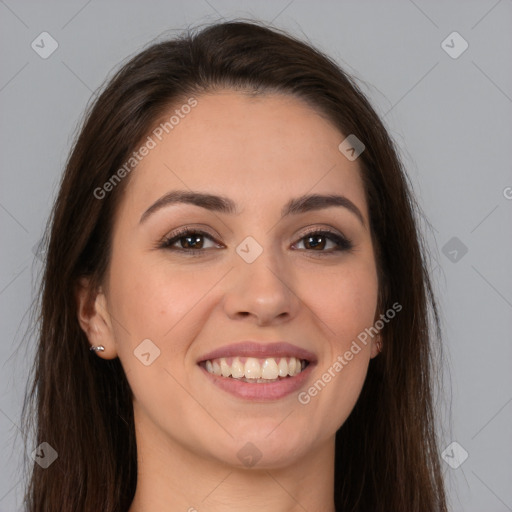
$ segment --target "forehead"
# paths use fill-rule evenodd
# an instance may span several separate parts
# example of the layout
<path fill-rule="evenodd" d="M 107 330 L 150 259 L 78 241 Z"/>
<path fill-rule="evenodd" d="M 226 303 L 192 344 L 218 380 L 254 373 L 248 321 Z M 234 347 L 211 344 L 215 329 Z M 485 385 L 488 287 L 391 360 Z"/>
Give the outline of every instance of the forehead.
<path fill-rule="evenodd" d="M 132 172 L 128 192 L 132 204 L 141 208 L 170 190 L 176 189 L 185 190 L 190 189 L 227 195 L 242 203 L 255 203 L 256 199 L 269 201 L 281 199 L 285 202 L 289 197 L 310 193 L 344 193 L 357 203 L 365 215 L 366 210 L 363 186 L 357 161 L 350 161 L 337 149 L 345 136 L 324 117 L 298 98 L 280 94 L 267 94 L 254 97 L 240 92 L 226 90 L 194 97 L 198 104 L 192 108 L 180 110 L 180 105 L 175 105 L 163 119 L 164 124 L 178 110 L 171 123 L 149 134 L 154 143 L 153 147 Z"/>

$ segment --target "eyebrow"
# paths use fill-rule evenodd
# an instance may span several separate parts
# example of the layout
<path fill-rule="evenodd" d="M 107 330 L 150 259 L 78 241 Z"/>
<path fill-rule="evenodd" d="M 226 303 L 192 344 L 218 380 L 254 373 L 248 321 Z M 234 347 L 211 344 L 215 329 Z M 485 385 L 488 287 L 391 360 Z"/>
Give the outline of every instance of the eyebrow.
<path fill-rule="evenodd" d="M 163 208 L 175 204 L 191 204 L 212 211 L 225 214 L 238 215 L 239 212 L 234 201 L 224 196 L 215 195 L 194 191 L 184 191 L 176 190 L 171 191 L 160 198 L 147 209 L 141 216 L 140 223 L 143 223 L 151 215 Z M 281 219 L 287 216 L 333 207 L 342 207 L 347 209 L 357 217 L 363 226 L 366 226 L 364 218 L 361 212 L 356 205 L 345 196 L 335 195 L 308 194 L 290 200 L 283 208 L 281 214 Z"/>

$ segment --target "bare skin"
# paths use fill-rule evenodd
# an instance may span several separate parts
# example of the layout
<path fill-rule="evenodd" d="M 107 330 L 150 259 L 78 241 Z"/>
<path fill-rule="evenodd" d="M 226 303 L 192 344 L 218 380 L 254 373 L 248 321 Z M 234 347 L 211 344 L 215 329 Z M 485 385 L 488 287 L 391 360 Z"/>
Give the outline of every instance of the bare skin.
<path fill-rule="evenodd" d="M 78 294 L 79 320 L 91 344 L 106 347 L 98 356 L 107 359 L 119 357 L 133 391 L 139 474 L 135 497 L 129 512 L 220 511 L 334 511 L 333 489 L 335 433 L 350 414 L 360 394 L 370 359 L 379 353 L 374 337 L 335 377 L 305 405 L 298 400 L 298 391 L 306 391 L 349 349 L 354 339 L 377 318 L 378 281 L 366 200 L 358 162 L 348 160 L 337 148 L 345 136 L 308 106 L 292 96 L 269 95 L 255 98 L 227 90 L 197 97 L 198 105 L 146 156 L 132 173 L 114 222 L 112 259 L 101 290 L 89 290 L 86 281 Z M 317 361 L 301 389 L 276 400 L 251 400 L 238 397 L 214 385 L 197 363 L 201 356 L 223 345 L 245 340 L 267 343 L 282 339 L 315 354 Z M 215 212 L 190 204 L 169 204 L 141 218 L 151 205 L 173 189 L 226 196 L 236 203 L 239 214 Z M 281 209 L 291 199 L 308 194 L 343 195 L 361 212 L 362 220 L 347 207 L 334 206 L 281 217 Z M 187 240 L 180 238 L 170 249 L 157 246 L 185 226 L 207 232 L 193 247 L 199 249 L 197 255 L 186 254 Z M 264 251 L 250 264 L 235 250 L 250 235 Z M 317 236 L 309 239 L 313 227 L 318 231 L 328 229 L 351 240 L 351 249 L 335 251 L 336 241 Z M 161 353 L 147 367 L 133 352 L 147 338 Z M 258 462 L 250 466 L 237 455 L 247 445 Z"/>

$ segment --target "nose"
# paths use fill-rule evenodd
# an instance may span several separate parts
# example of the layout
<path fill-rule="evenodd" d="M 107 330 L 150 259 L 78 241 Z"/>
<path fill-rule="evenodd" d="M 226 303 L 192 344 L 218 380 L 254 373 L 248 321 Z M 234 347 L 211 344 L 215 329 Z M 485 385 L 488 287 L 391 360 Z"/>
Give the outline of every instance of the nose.
<path fill-rule="evenodd" d="M 278 261 L 270 252 L 265 250 L 253 263 L 247 263 L 241 259 L 230 273 L 228 280 L 224 302 L 224 308 L 227 315 L 233 320 L 250 319 L 258 325 L 271 325 L 289 321 L 296 316 L 300 306 L 300 300 L 294 289 L 293 273 L 285 267 L 282 261 Z"/>

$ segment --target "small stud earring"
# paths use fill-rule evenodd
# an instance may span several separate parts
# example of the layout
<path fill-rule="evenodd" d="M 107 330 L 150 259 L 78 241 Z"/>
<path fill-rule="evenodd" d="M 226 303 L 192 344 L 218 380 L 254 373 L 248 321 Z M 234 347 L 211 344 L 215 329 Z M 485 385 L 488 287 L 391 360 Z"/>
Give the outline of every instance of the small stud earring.
<path fill-rule="evenodd" d="M 91 346 L 89 350 L 97 352 L 106 350 L 105 349 L 105 347 L 101 345 L 97 346 Z"/>

